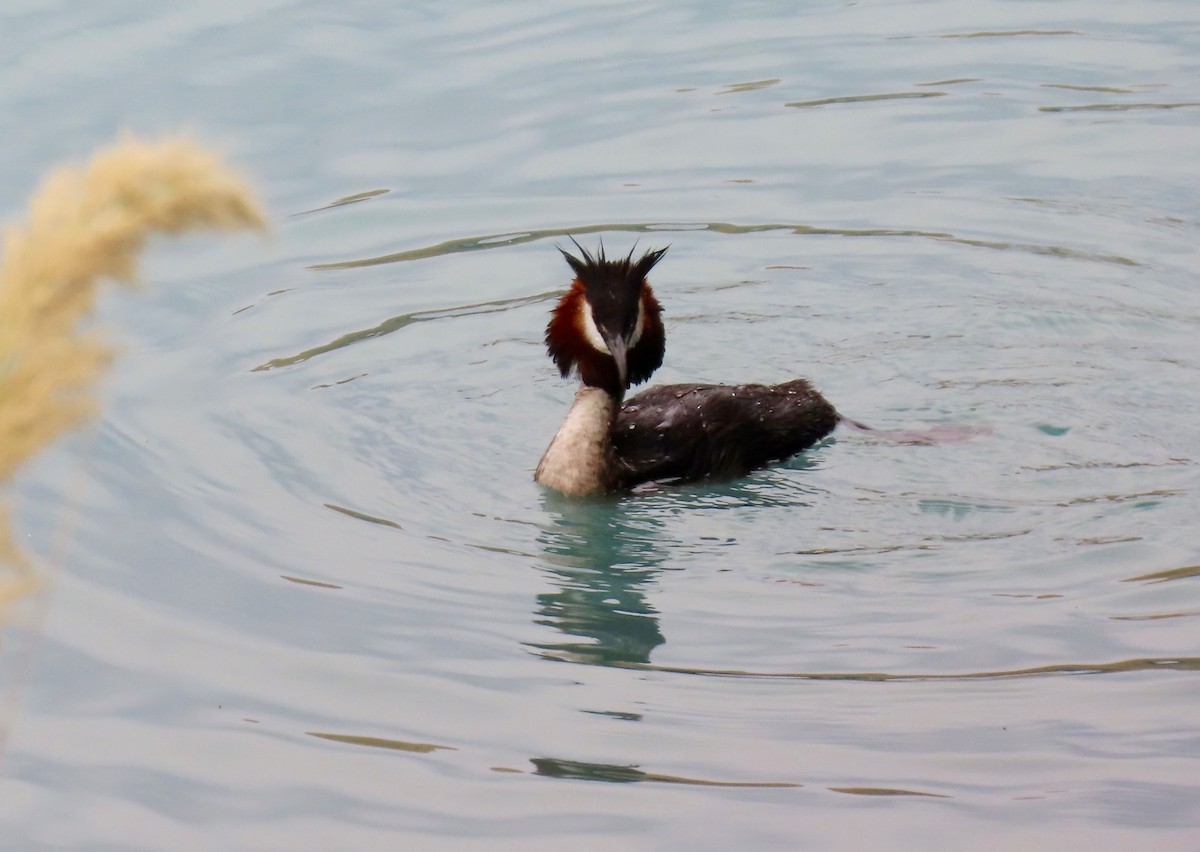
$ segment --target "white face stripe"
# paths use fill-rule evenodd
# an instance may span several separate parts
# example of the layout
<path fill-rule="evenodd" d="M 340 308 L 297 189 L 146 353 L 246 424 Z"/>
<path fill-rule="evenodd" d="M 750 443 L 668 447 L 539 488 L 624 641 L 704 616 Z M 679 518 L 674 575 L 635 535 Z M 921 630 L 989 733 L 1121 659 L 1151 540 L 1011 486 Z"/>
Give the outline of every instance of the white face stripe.
<path fill-rule="evenodd" d="M 644 329 L 645 318 L 642 298 L 639 297 L 636 321 L 629 343 L 629 349 L 633 349 L 639 341 Z"/>
<path fill-rule="evenodd" d="M 612 356 L 609 348 L 601 335 L 595 322 L 590 304 L 584 299 L 581 319 L 584 337 L 593 348 L 603 354 Z"/>

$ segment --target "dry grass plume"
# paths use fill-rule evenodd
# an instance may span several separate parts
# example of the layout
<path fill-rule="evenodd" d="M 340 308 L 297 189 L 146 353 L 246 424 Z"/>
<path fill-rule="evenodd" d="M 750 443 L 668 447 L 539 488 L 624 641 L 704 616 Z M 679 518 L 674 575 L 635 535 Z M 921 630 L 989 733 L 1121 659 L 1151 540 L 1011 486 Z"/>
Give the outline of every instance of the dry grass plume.
<path fill-rule="evenodd" d="M 148 237 L 155 233 L 175 234 L 199 227 L 227 229 L 262 228 L 266 222 L 249 188 L 211 153 L 184 138 L 154 143 L 127 137 L 114 146 L 95 155 L 85 167 L 63 167 L 48 177 L 32 199 L 26 224 L 6 228 L 0 260 L 0 486 L 9 481 L 19 466 L 49 443 L 96 412 L 95 385 L 112 358 L 112 349 L 97 333 L 80 330 L 80 321 L 93 309 L 99 280 L 109 278 L 128 283 L 135 281 L 138 256 Z M 40 576 L 12 539 L 7 506 L 0 502 L 0 625 L 8 605 L 37 588 Z"/>

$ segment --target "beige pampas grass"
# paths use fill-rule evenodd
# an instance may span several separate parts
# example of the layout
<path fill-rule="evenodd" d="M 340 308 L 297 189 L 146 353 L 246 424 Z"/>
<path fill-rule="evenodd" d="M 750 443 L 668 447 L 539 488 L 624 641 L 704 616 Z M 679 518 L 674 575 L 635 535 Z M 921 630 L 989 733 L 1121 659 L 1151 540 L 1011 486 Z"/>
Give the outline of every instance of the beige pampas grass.
<path fill-rule="evenodd" d="M 85 168 L 65 167 L 49 176 L 30 204 L 28 224 L 5 230 L 0 269 L 0 484 L 8 482 L 19 466 L 51 441 L 95 413 L 94 387 L 112 357 L 112 348 L 95 333 L 81 331 L 78 324 L 93 308 L 99 278 L 135 281 L 137 258 L 147 238 L 155 232 L 174 234 L 197 227 L 232 229 L 265 227 L 265 220 L 249 188 L 211 153 L 184 138 L 154 143 L 127 137 L 114 146 L 95 155 Z M 8 605 L 37 588 L 38 574 L 11 538 L 7 507 L 0 503 L 0 625 Z"/>

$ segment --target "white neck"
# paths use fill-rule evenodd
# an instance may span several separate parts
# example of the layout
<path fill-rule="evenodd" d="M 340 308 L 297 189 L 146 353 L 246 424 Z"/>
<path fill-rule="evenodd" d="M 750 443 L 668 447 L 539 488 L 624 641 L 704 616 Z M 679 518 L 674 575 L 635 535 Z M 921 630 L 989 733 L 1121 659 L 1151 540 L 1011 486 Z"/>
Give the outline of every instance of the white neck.
<path fill-rule="evenodd" d="M 535 480 L 543 485 L 572 496 L 604 493 L 616 487 L 616 456 L 611 440 L 610 433 L 616 414 L 618 402 L 606 391 L 595 387 L 583 386 L 577 393 L 565 420 L 541 459 L 535 473 Z"/>

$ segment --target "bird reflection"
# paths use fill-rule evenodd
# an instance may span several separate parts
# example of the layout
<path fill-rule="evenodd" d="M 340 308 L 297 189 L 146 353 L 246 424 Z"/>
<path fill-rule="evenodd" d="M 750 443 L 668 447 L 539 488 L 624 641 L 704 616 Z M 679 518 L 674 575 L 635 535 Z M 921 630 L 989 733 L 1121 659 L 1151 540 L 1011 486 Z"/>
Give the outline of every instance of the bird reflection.
<path fill-rule="evenodd" d="M 658 613 L 646 600 L 645 591 L 653 584 L 661 561 L 659 530 L 661 524 L 637 509 L 637 500 L 578 502 L 547 494 L 545 507 L 553 522 L 539 534 L 546 574 L 556 589 L 537 595 L 536 623 L 552 626 L 568 637 L 567 642 L 531 645 L 548 658 L 601 665 L 648 663 L 653 650 L 666 641 L 659 628 Z"/>

